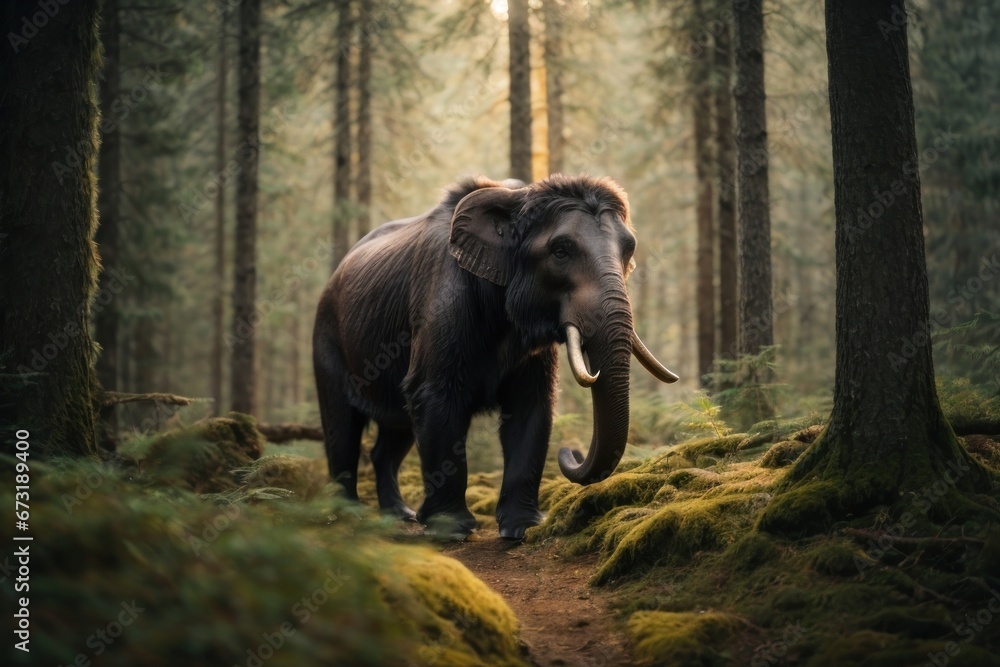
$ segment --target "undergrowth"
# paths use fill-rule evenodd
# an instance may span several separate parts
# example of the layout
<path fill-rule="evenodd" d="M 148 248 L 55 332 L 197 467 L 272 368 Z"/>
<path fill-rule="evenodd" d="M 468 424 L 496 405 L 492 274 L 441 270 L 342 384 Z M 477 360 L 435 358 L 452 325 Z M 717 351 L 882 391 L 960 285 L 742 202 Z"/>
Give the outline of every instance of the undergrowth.
<path fill-rule="evenodd" d="M 642 664 L 673 665 L 799 664 L 816 665 L 1000 665 L 1000 527 L 992 523 L 976 523 L 936 498 L 901 498 L 899 503 L 841 523 L 822 535 L 794 541 L 760 531 L 757 523 L 784 472 L 822 432 L 822 420 L 814 415 L 800 419 L 767 419 L 736 435 L 712 426 L 710 433 L 647 458 L 625 460 L 616 475 L 585 488 L 555 478 L 544 482 L 542 498 L 549 515 L 544 524 L 529 531 L 529 543 L 543 544 L 569 555 L 596 554 L 599 565 L 590 583 L 614 592 L 621 618 Z M 979 435 L 963 441 L 974 457 L 1000 474 L 1000 438 Z M 941 401 L 954 419 L 957 408 L 970 410 L 972 388 L 961 383 L 943 388 Z M 977 500 L 1000 511 L 1000 492 Z M 992 416 L 988 402 L 976 418 Z"/>
<path fill-rule="evenodd" d="M 30 657 L 30 664 L 175 665 L 525 665 L 517 635 L 517 621 L 505 602 L 459 563 L 428 548 L 391 539 L 399 530 L 374 512 L 334 496 L 322 460 L 286 455 L 261 455 L 265 443 L 248 417 L 232 415 L 159 436 L 135 450 L 144 452 L 140 459 L 120 456 L 112 463 L 59 460 L 31 463 L 31 527 L 37 533 L 31 543 L 30 655 L 8 648 L 10 665 Z M 16 459 L 1 457 L 0 474 L 13 478 Z M 0 502 L 14 506 L 13 487 L 7 484 L 0 493 Z M 15 606 L 13 586 L 2 587 L 8 609 Z"/>

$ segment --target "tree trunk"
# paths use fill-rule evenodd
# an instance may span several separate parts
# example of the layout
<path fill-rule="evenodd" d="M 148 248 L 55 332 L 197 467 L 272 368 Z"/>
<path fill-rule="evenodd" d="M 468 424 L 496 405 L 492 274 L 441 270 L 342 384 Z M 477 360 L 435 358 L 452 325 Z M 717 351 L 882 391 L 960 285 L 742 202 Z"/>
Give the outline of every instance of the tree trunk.
<path fill-rule="evenodd" d="M 358 238 L 362 237 L 371 229 L 371 216 L 372 182 L 371 178 L 372 162 L 372 113 L 371 109 L 372 91 L 372 59 L 374 32 L 369 32 L 369 23 L 372 18 L 372 0 L 360 0 L 360 40 L 357 75 L 358 79 L 357 127 L 358 159 L 356 181 L 356 195 L 358 211 Z"/>
<path fill-rule="evenodd" d="M 211 365 L 211 390 L 214 401 L 212 414 L 219 415 L 223 410 L 224 364 L 225 293 L 226 289 L 225 267 L 226 245 L 225 239 L 226 205 L 226 191 L 221 178 L 215 195 L 215 236 L 214 240 L 215 260 L 215 286 L 212 309 L 213 321 L 213 335 Z M 227 162 L 226 147 L 228 59 L 226 12 L 219 12 L 220 27 L 216 95 L 216 173 L 223 173 Z"/>
<path fill-rule="evenodd" d="M 300 349 L 301 341 L 301 315 L 300 311 L 301 303 L 299 290 L 293 290 L 291 297 L 292 310 L 291 317 L 290 334 L 291 342 L 289 351 L 290 379 L 290 398 L 292 406 L 298 406 L 301 401 Z"/>
<path fill-rule="evenodd" d="M 115 280 L 112 272 L 118 265 L 121 174 L 121 141 L 120 124 L 122 119 L 114 107 L 120 95 L 120 18 L 117 0 L 105 0 L 101 10 L 101 39 L 103 47 L 103 77 L 99 86 L 101 113 L 101 144 L 98 162 L 98 201 L 99 223 L 95 237 L 101 260 L 102 269 L 99 279 L 99 299 L 94 308 L 94 336 L 102 350 L 95 363 L 97 379 L 104 390 L 118 390 L 120 302 L 115 293 Z M 112 407 L 99 410 L 102 444 L 114 448 L 117 425 L 116 411 Z"/>
<path fill-rule="evenodd" d="M 773 345 L 772 292 L 766 103 L 764 80 L 762 0 L 745 0 L 735 3 L 735 59 L 736 79 L 734 93 L 737 122 L 736 144 L 737 148 L 737 161 L 739 241 L 739 354 L 744 355 L 757 355 L 762 347 Z"/>
<path fill-rule="evenodd" d="M 696 203 L 695 210 L 697 230 L 696 269 L 697 338 L 698 348 L 698 375 L 701 386 L 708 385 L 707 374 L 712 371 L 715 353 L 714 227 L 712 182 L 713 156 L 711 141 L 712 96 L 711 79 L 711 61 L 707 55 L 693 60 L 690 75 L 690 83 L 693 102 L 692 110 L 694 131 L 696 186 Z M 704 25 L 705 17 L 701 1 L 694 4 L 695 25 Z"/>
<path fill-rule="evenodd" d="M 7 2 L 0 11 L 0 26 L 5 42 L 0 60 L 0 115 L 4 121 L 0 139 L 0 302 L 0 382 L 5 394 L 0 404 L 12 404 L 13 429 L 28 430 L 31 456 L 83 455 L 97 452 L 94 406 L 92 401 L 93 345 L 89 330 L 91 301 L 97 283 L 98 263 L 93 243 L 97 221 L 94 168 L 97 156 L 98 108 L 93 92 L 99 72 L 99 3 L 95 0 L 82 0 L 61 6 L 42 28 L 35 29 L 29 19 L 39 11 L 37 1 Z M 4 432 L 2 451 L 14 453 L 15 431 Z"/>
<path fill-rule="evenodd" d="M 353 20 L 353 3 L 349 0 L 340 0 L 336 39 L 337 57 L 334 105 L 333 134 L 334 139 L 333 158 L 334 163 L 333 214 L 333 240 L 334 246 L 332 255 L 333 269 L 337 267 L 349 249 L 350 239 L 350 215 L 351 211 L 350 192 L 352 177 L 351 159 L 352 147 L 350 111 L 351 63 Z"/>
<path fill-rule="evenodd" d="M 788 475 L 789 486 L 767 507 L 761 526 L 785 532 L 825 532 L 834 521 L 853 516 L 877 505 L 901 503 L 920 509 L 914 499 L 927 500 L 927 489 L 946 489 L 931 494 L 945 511 L 971 507 L 971 500 L 956 501 L 956 491 L 989 490 L 989 474 L 962 449 L 942 412 L 936 394 L 928 323 L 929 305 L 919 175 L 910 176 L 905 165 L 917 163 L 913 100 L 910 82 L 903 0 L 838 0 L 825 3 L 836 208 L 836 372 L 833 409 L 825 432 Z"/>
<path fill-rule="evenodd" d="M 510 88 L 509 92 L 510 110 L 510 149 L 511 177 L 530 183 L 532 178 L 531 94 L 530 89 L 530 37 L 528 0 L 510 0 L 508 4 L 509 22 L 509 68 Z"/>
<path fill-rule="evenodd" d="M 548 131 L 549 174 L 563 172 L 565 149 L 562 70 L 563 66 L 562 21 L 562 6 L 555 0 L 544 0 L 543 5 L 545 25 L 545 35 L 544 50 L 546 77 L 546 99 Z"/>
<path fill-rule="evenodd" d="M 240 169 L 237 179 L 236 206 L 236 224 L 234 249 L 233 333 L 231 344 L 231 403 L 234 411 L 250 414 L 254 412 L 255 369 L 256 283 L 257 184 L 259 144 L 261 0 L 244 0 L 240 6 L 238 98 L 238 135 L 240 147 L 248 147 L 238 153 Z"/>
<path fill-rule="evenodd" d="M 719 259 L 719 356 L 728 359 L 736 359 L 738 348 L 738 261 L 735 198 L 735 139 L 733 129 L 732 60 L 731 28 L 729 24 L 725 24 L 715 39 L 714 62 L 717 169 L 717 203 Z"/>

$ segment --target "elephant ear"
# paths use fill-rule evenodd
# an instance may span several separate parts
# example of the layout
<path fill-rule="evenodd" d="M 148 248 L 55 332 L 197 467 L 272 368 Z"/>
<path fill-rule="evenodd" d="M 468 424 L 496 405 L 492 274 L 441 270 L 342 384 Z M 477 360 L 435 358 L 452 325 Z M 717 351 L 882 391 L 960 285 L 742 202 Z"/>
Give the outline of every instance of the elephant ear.
<path fill-rule="evenodd" d="M 488 187 L 478 189 L 464 197 L 457 206 L 453 215 L 450 240 L 450 251 L 462 268 L 497 285 L 506 286 L 510 280 L 512 268 L 514 214 L 523 202 L 527 190 L 502 187 Z"/>

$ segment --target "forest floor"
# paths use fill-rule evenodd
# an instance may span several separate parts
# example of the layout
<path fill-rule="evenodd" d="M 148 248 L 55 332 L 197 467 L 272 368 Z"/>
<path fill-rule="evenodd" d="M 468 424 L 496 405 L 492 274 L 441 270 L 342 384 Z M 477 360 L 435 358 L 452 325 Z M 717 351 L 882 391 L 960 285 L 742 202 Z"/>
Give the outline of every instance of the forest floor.
<path fill-rule="evenodd" d="M 471 540 L 444 548 L 443 554 L 458 560 L 504 599 L 520 621 L 520 637 L 527 645 L 531 661 L 540 667 L 560 666 L 589 667 L 632 664 L 628 640 L 615 619 L 610 591 L 590 587 L 587 582 L 597 569 L 597 555 L 580 558 L 566 558 L 541 545 L 519 545 L 504 541 L 488 529 L 479 530 Z"/>

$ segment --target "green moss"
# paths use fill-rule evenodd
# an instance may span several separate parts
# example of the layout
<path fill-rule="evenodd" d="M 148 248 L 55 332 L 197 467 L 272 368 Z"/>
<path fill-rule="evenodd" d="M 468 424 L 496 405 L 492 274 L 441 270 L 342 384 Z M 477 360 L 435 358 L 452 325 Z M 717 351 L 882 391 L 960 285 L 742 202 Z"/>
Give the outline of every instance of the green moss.
<path fill-rule="evenodd" d="M 777 552 L 774 542 L 767 536 L 757 532 L 750 532 L 733 543 L 726 551 L 726 561 L 732 564 L 732 568 L 743 571 L 752 571 L 775 557 Z"/>
<path fill-rule="evenodd" d="M 598 586 L 628 574 L 637 569 L 663 562 L 687 562 L 699 551 L 720 546 L 726 542 L 732 526 L 732 516 L 727 512 L 735 506 L 731 499 L 711 500 L 694 500 L 673 503 L 638 521 L 617 541 L 613 553 L 604 560 L 592 581 Z"/>
<path fill-rule="evenodd" d="M 833 513 L 840 501 L 840 495 L 836 485 L 831 482 L 817 481 L 789 489 L 775 496 L 760 517 L 758 527 L 764 531 L 792 536 L 809 535 L 824 532 L 833 522 Z"/>
<path fill-rule="evenodd" d="M 470 477 L 466 495 L 466 501 L 469 508 L 474 514 L 492 518 L 495 514 L 499 493 L 498 487 L 500 482 L 500 475 L 489 475 L 480 473 Z"/>
<path fill-rule="evenodd" d="M 859 574 L 858 560 L 866 557 L 861 551 L 842 542 L 823 543 L 812 550 L 806 552 L 805 557 L 808 564 L 813 570 L 821 574 L 835 576 L 855 576 Z"/>
<path fill-rule="evenodd" d="M 718 485 L 722 483 L 722 477 L 717 473 L 697 468 L 689 468 L 675 471 L 666 476 L 666 482 L 679 489 L 692 490 L 704 490 Z"/>
<path fill-rule="evenodd" d="M 702 456 L 708 456 L 721 458 L 732 455 L 746 450 L 750 450 L 772 441 L 773 436 L 769 433 L 761 434 L 734 434 L 716 438 L 705 438 L 693 441 L 678 447 L 677 452 L 690 460 L 696 460 Z"/>
<path fill-rule="evenodd" d="M 578 487 L 575 492 L 566 493 L 559 501 L 552 506 L 549 517 L 535 536 L 542 537 L 574 534 L 586 527 L 595 517 L 604 515 L 617 507 L 649 503 L 666 482 L 666 477 L 660 475 L 636 473 L 620 473 L 612 476 L 601 482 L 584 487 Z"/>
<path fill-rule="evenodd" d="M 205 419 L 185 428 L 170 431 L 156 438 L 150 443 L 147 453 L 139 465 L 155 483 L 177 487 L 200 493 L 214 493 L 234 489 L 238 484 L 232 471 L 246 466 L 260 457 L 264 442 L 263 436 L 257 431 L 253 417 L 231 412 L 227 417 Z"/>
<path fill-rule="evenodd" d="M 262 458 L 245 467 L 234 471 L 240 483 L 239 493 L 252 498 L 259 498 L 261 494 L 254 492 L 283 490 L 304 501 L 309 501 L 319 496 L 330 496 L 333 492 L 325 462 L 319 459 L 297 456 L 275 455 Z"/>
<path fill-rule="evenodd" d="M 766 468 L 779 468 L 787 466 L 795 462 L 811 445 L 811 443 L 795 440 L 787 440 L 776 443 L 769 448 L 761 460 L 760 465 Z"/>
<path fill-rule="evenodd" d="M 684 613 L 650 611 L 634 613 L 628 620 L 627 633 L 634 644 L 636 657 L 648 664 L 657 665 L 711 666 L 731 664 L 736 658 L 731 647 L 735 636 L 747 629 L 746 621 L 736 616 L 720 612 Z"/>
<path fill-rule="evenodd" d="M 68 464 L 60 470 L 32 465 L 32 521 L 46 528 L 46 539 L 32 543 L 32 655 L 37 664 L 71 664 L 79 653 L 92 654 L 86 638 L 120 617 L 124 605 L 142 610 L 100 657 L 103 665 L 246 664 L 251 658 L 280 667 L 349 664 L 523 665 L 514 617 L 503 601 L 457 562 L 423 548 L 390 544 L 382 536 L 386 523 L 363 520 L 350 510 L 357 505 L 330 496 L 311 504 L 302 502 L 217 505 L 177 488 L 139 485 L 107 466 Z M 254 468 L 260 473 L 278 462 L 285 476 L 304 467 L 272 460 Z M 0 501 L 13 505 L 13 487 L 0 488 Z M 0 474 L 12 475 L 13 460 L 0 457 Z M 285 486 L 300 486 L 283 478 Z"/>
<path fill-rule="evenodd" d="M 748 434 L 769 437 L 771 442 L 782 440 L 792 439 L 793 434 L 800 433 L 812 427 L 823 423 L 824 419 L 816 415 L 808 415 L 803 417 L 793 418 L 783 418 L 771 419 L 759 422 L 748 429 Z"/>

